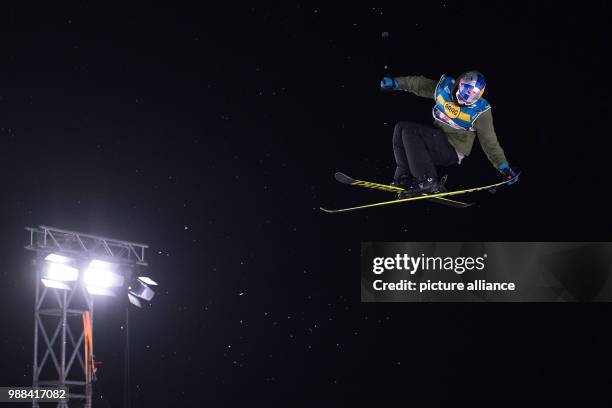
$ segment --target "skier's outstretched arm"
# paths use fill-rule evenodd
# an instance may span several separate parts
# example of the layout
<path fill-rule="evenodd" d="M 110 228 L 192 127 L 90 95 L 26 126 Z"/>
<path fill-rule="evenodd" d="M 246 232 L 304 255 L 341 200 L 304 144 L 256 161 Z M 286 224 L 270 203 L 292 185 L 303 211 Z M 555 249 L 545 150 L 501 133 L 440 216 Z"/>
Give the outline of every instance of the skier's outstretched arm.
<path fill-rule="evenodd" d="M 493 120 L 491 109 L 489 109 L 481 114 L 477 119 L 474 125 L 478 139 L 483 150 L 489 160 L 493 165 L 497 169 L 503 174 L 505 178 L 513 178 L 516 174 L 509 166 L 504 152 L 499 142 L 494 129 Z"/>
<path fill-rule="evenodd" d="M 431 99 L 434 99 L 434 93 L 438 82 L 422 76 L 404 76 L 392 78 L 386 77 L 381 81 L 381 90 L 402 90 L 407 91 L 419 96 Z"/>

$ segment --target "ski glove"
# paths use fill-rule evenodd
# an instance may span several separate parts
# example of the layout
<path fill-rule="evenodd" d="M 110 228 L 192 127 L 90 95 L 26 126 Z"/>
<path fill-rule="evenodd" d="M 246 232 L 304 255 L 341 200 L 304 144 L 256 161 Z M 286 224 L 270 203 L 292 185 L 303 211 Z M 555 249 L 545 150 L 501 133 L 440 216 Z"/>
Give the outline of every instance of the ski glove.
<path fill-rule="evenodd" d="M 516 173 L 512 170 L 507 162 L 503 162 L 505 163 L 501 163 L 498 167 L 498 169 L 502 174 L 507 181 L 516 177 Z M 518 178 L 508 183 L 509 185 L 515 183 L 518 179 Z"/>
<path fill-rule="evenodd" d="M 399 89 L 399 85 L 395 79 L 389 77 L 385 77 L 381 80 L 380 85 L 380 87 L 382 91 L 398 90 Z"/>

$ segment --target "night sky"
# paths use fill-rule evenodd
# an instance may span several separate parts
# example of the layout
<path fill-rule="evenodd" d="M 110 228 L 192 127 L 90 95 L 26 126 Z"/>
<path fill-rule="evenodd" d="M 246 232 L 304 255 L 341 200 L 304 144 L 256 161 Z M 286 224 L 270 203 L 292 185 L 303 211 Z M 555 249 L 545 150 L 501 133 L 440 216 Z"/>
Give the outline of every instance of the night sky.
<path fill-rule="evenodd" d="M 434 1 L 357 4 L 306 3 L 185 5 L 172 8 L 130 3 L 111 9 L 88 1 L 60 7 L 2 8 L 0 15 L 0 144 L 3 266 L 0 271 L 0 386 L 31 384 L 34 273 L 27 250 L 25 226 L 47 225 L 149 244 L 149 275 L 161 284 L 151 306 L 130 314 L 132 406 L 332 406 L 401 404 L 515 406 L 566 404 L 606 407 L 612 375 L 610 305 L 602 304 L 360 304 L 359 250 L 361 241 L 611 241 L 610 204 L 605 199 L 610 162 L 608 74 L 600 74 L 609 45 L 603 2 L 564 5 L 560 2 L 507 3 Z M 319 206 L 335 208 L 389 199 L 385 192 L 352 189 L 334 182 L 333 173 L 340 170 L 357 178 L 390 183 L 394 168 L 391 140 L 393 125 L 400 119 L 431 124 L 431 101 L 405 93 L 381 94 L 378 89 L 381 76 L 457 74 L 475 68 L 486 74 L 497 134 L 512 166 L 523 171 L 520 182 L 495 194 L 477 193 L 469 198 L 479 204 L 464 211 L 422 202 L 338 215 L 320 213 Z M 121 407 L 123 387 L 123 312 L 118 302 L 105 298 L 96 302 L 95 357 L 103 362 L 96 387 L 97 406 Z M 479 186 L 501 179 L 476 143 L 471 157 L 448 171 L 448 187 Z"/>

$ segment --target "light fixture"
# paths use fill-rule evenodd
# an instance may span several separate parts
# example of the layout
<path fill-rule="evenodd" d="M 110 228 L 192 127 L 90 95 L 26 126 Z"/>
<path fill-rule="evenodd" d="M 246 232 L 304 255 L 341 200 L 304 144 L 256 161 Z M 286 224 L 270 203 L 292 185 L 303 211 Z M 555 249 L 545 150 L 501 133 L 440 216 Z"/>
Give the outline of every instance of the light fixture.
<path fill-rule="evenodd" d="M 71 385 L 69 398 L 61 406 L 73 405 L 92 407 L 92 396 L 96 395 L 94 382 L 96 373 L 93 351 L 93 320 L 94 303 L 108 303 L 103 300 L 94 302 L 93 297 L 116 296 L 113 300 L 118 301 L 125 309 L 125 367 L 129 368 L 129 325 L 128 312 L 131 307 L 123 296 L 128 296 L 128 284 L 136 280 L 138 275 L 146 272 L 138 272 L 148 266 L 145 255 L 148 250 L 147 245 L 45 226 L 35 227 L 26 227 L 29 237 L 26 249 L 36 253 L 33 264 L 36 268 L 34 314 L 33 387 L 43 384 L 53 387 Z M 131 389 L 129 379 L 125 384 L 125 390 Z M 130 294 L 131 298 L 144 303 L 142 299 Z M 73 392 L 72 385 L 85 391 Z M 130 396 L 126 391 L 126 401 L 131 401 Z M 76 320 L 82 320 L 80 326 Z"/>
<path fill-rule="evenodd" d="M 148 277 L 142 276 L 136 279 L 128 288 L 128 298 L 130 302 L 134 305 L 138 307 L 142 307 L 140 299 L 150 302 L 156 293 L 148 286 L 158 285 L 157 283 Z"/>
<path fill-rule="evenodd" d="M 123 276 L 117 273 L 118 265 L 100 260 L 92 260 L 86 270 L 85 269 L 83 280 L 88 291 L 91 295 L 115 296 L 113 289 L 114 288 L 123 286 L 124 280 Z"/>
<path fill-rule="evenodd" d="M 75 265 L 75 261 L 71 258 L 52 253 L 45 257 L 45 265 L 42 271 L 41 282 L 47 287 L 65 290 L 69 290 L 72 288 L 65 282 L 77 281 L 79 272 Z"/>

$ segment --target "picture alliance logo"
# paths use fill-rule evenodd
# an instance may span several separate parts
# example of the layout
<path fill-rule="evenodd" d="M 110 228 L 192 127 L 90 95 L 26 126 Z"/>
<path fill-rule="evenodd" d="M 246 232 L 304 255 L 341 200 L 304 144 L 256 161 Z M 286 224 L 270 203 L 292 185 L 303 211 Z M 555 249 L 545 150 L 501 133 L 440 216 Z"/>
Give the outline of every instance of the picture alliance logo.
<path fill-rule="evenodd" d="M 409 272 L 411 275 L 421 271 L 452 271 L 458 274 L 462 274 L 467 271 L 477 270 L 480 271 L 484 269 L 486 265 L 487 254 L 477 257 L 446 257 L 436 256 L 436 257 L 421 255 L 416 257 L 405 254 L 397 254 L 393 257 L 377 257 L 373 258 L 373 273 L 379 275 L 387 271 L 396 270 Z"/>

